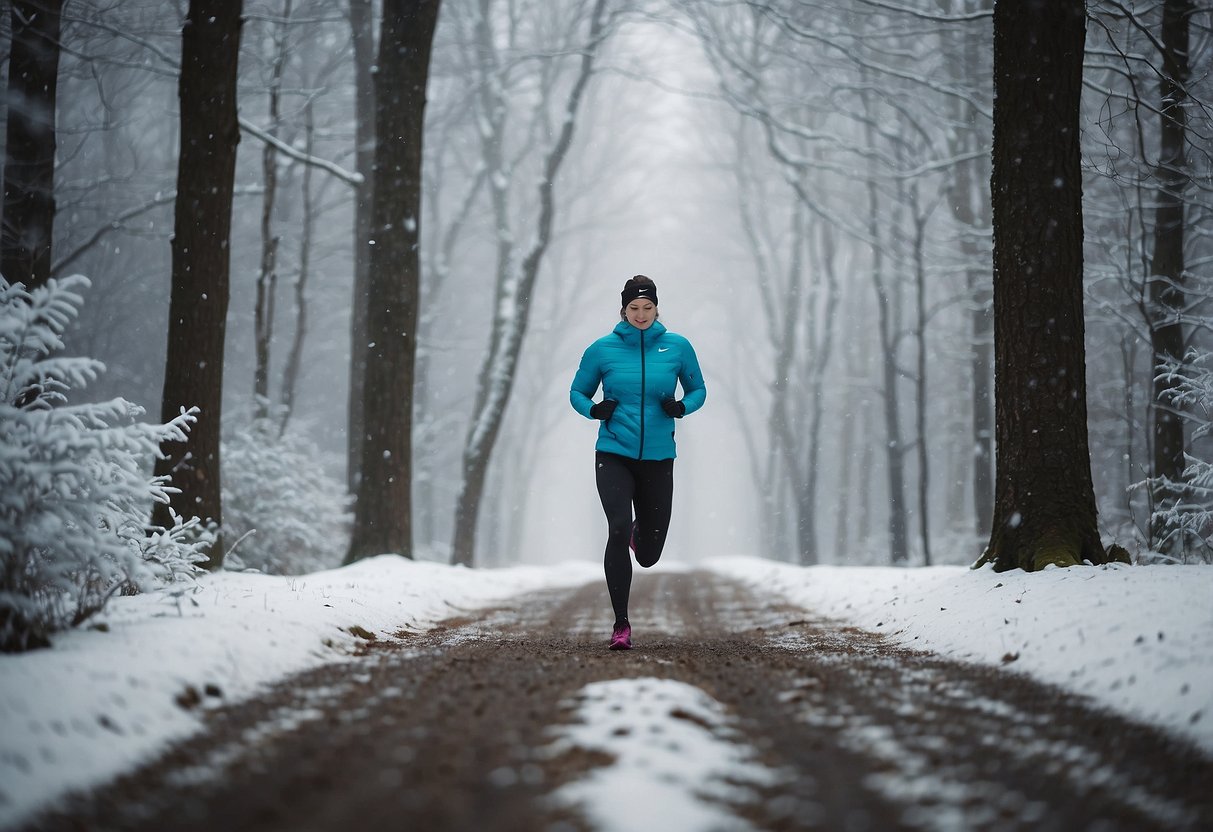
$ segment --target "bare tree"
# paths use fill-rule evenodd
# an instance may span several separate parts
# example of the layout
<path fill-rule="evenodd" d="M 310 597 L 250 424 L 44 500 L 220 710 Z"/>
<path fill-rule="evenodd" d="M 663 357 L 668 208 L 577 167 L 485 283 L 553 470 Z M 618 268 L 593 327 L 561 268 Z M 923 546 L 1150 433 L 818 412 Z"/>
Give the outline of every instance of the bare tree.
<path fill-rule="evenodd" d="M 1201 415 L 1184 411 L 1174 393 L 1175 377 L 1159 373 L 1159 366 L 1173 366 L 1191 350 L 1202 351 L 1207 338 L 1210 296 L 1204 267 L 1210 251 L 1205 227 L 1213 205 L 1207 172 L 1211 162 L 1208 57 L 1208 10 L 1189 3 L 1099 0 L 1088 7 L 1090 26 L 1084 75 L 1089 129 L 1084 138 L 1086 168 L 1087 291 L 1093 339 L 1119 344 L 1119 349 L 1091 355 L 1088 371 L 1109 381 L 1093 386 L 1091 403 L 1092 459 L 1107 532 L 1140 541 L 1145 552 L 1163 551 L 1171 555 L 1186 535 L 1173 539 L 1166 518 L 1195 496 L 1184 483 L 1185 453 L 1199 454 Z"/>
<path fill-rule="evenodd" d="M 895 565 L 908 561 L 909 524 L 905 499 L 905 445 L 902 434 L 899 381 L 901 374 L 897 358 L 900 339 L 900 301 L 896 286 L 889 274 L 880 218 L 881 199 L 877 178 L 869 177 L 866 182 L 869 213 L 867 233 L 873 241 L 870 275 L 877 302 L 876 330 L 879 338 L 882 384 L 880 389 L 886 454 L 886 471 L 888 494 L 888 535 L 890 559 Z"/>
<path fill-rule="evenodd" d="M 1062 566 L 1109 560 L 1098 533 L 1088 445 L 1082 275 L 1082 188 L 1079 141 L 1079 113 L 1086 18 L 1083 0 L 1033 0 L 1024 4 L 997 0 L 994 11 L 995 96 L 992 182 L 994 237 L 995 374 L 997 453 L 995 513 L 990 542 L 979 563 L 992 563 L 997 570 L 1020 568 L 1031 571 L 1053 564 Z"/>
<path fill-rule="evenodd" d="M 515 255 L 505 192 L 509 185 L 508 170 L 493 139 L 499 139 L 505 114 L 499 110 L 498 91 L 492 87 L 484 89 L 485 148 L 490 160 L 490 190 L 498 232 L 497 282 L 489 348 L 479 371 L 476 394 L 462 462 L 461 484 L 456 503 L 452 560 L 455 564 L 473 565 L 477 525 L 489 463 L 509 400 L 528 321 L 528 302 L 551 239 L 556 208 L 554 183 L 573 140 L 577 112 L 593 71 L 595 56 L 606 34 L 606 0 L 594 0 L 587 40 L 581 50 L 578 71 L 563 108 L 557 110 L 561 118 L 554 141 L 543 155 L 538 194 L 538 216 L 531 240 L 525 251 Z M 477 26 L 482 57 L 487 61 L 494 60 L 489 30 L 488 2 L 482 2 Z M 499 79 L 495 67 L 485 66 L 485 81 L 490 84 Z"/>
<path fill-rule="evenodd" d="M 278 267 L 278 251 L 280 240 L 274 229 L 273 220 L 278 191 L 278 152 L 274 143 L 266 142 L 262 149 L 262 162 L 264 187 L 260 228 L 262 245 L 261 261 L 256 286 L 254 339 L 255 343 L 254 396 L 257 418 L 268 417 L 270 409 L 269 387 L 270 351 L 273 335 Z M 284 0 L 281 20 L 271 25 L 271 50 L 267 88 L 269 118 L 266 133 L 278 139 L 281 123 L 281 104 L 284 70 L 288 57 L 290 20 L 292 12 L 292 0 Z"/>
<path fill-rule="evenodd" d="M 955 164 L 948 179 L 948 201 L 958 228 L 958 244 L 969 302 L 971 400 L 970 433 L 972 453 L 971 470 L 974 531 L 979 538 L 988 538 L 993 510 L 994 447 L 993 442 L 993 326 L 989 240 L 990 212 L 988 155 L 975 152 L 988 149 L 988 131 L 989 118 L 987 85 L 975 84 L 969 99 L 957 97 L 950 100 L 952 117 L 960 129 L 948 131 L 953 154 L 964 159 Z M 989 21 L 981 17 L 992 9 L 992 0 L 936 0 L 945 13 L 963 16 L 973 21 L 960 30 L 960 44 L 948 50 L 947 67 L 958 81 L 989 78 L 988 55 Z M 945 49 L 953 40 L 943 39 Z"/>
<path fill-rule="evenodd" d="M 355 169 L 362 177 L 355 200 L 353 290 L 352 294 L 350 372 L 347 436 L 347 484 L 352 494 L 357 491 L 361 460 L 361 445 L 365 434 L 363 414 L 367 349 L 367 318 L 369 299 L 369 268 L 371 253 L 371 210 L 374 184 L 375 134 L 376 113 L 373 69 L 375 46 L 372 0 L 349 0 L 349 12 L 354 58 L 355 96 Z"/>
<path fill-rule="evenodd" d="M 772 186 L 769 171 L 764 169 L 763 140 L 743 116 L 730 132 L 732 141 L 729 164 L 734 179 L 740 225 L 754 271 L 753 285 L 767 325 L 759 329 L 772 355 L 768 380 L 756 377 L 753 396 L 769 395 L 769 406 L 765 414 L 737 401 L 737 419 L 750 426 L 743 431 L 753 462 L 754 483 L 771 521 L 763 524 L 763 548 L 774 557 L 809 563 L 816 561 L 815 488 L 809 479 L 817 476 L 803 441 L 820 423 L 820 389 L 803 383 L 820 356 L 815 344 L 806 343 L 814 309 L 809 288 L 814 231 L 807 220 L 808 212 L 795 190 L 780 182 Z M 735 340 L 741 366 L 751 365 L 758 344 L 747 343 L 743 337 Z M 810 431 L 798 430 L 806 412 L 810 417 Z M 755 37 L 751 47 L 756 51 L 763 47 Z"/>
<path fill-rule="evenodd" d="M 182 35 L 182 56 L 178 87 L 181 112 L 181 130 L 174 232 L 172 243 L 172 290 L 161 420 L 168 422 L 193 405 L 201 408 L 198 423 L 185 443 L 165 442 L 154 473 L 172 476 L 174 486 L 182 491 L 173 499 L 181 514 L 222 525 L 220 489 L 220 438 L 226 321 L 229 292 L 231 216 L 237 144 L 240 136 L 236 105 L 236 88 L 243 0 L 191 0 Z M 222 566 L 224 553 L 221 536 L 211 550 L 208 565 L 214 570 Z M 172 526 L 165 506 L 158 505 L 153 516 L 157 525 Z"/>
<path fill-rule="evenodd" d="M 62 0 L 11 0 L 11 49 L 9 63 L 2 227 L 0 231 L 0 273 L 11 283 L 24 283 L 28 290 L 43 285 L 50 277 L 55 206 L 54 181 L 56 142 L 56 103 L 59 67 Z"/>
<path fill-rule="evenodd" d="M 953 305 L 959 292 L 936 279 L 926 253 L 941 233 L 928 225 L 935 199 L 918 194 L 941 193 L 942 183 L 955 179 L 954 169 L 984 155 L 980 120 L 956 118 L 957 111 L 983 111 L 972 80 L 944 67 L 939 45 L 970 38 L 968 27 L 988 14 L 966 8 L 934 14 L 920 5 L 871 3 L 846 8 L 771 0 L 748 4 L 683 0 L 720 82 L 726 103 L 762 128 L 768 154 L 783 170 L 810 218 L 805 230 L 823 226 L 830 231 L 809 249 L 806 264 L 814 275 L 828 275 L 833 256 L 820 256 L 824 243 L 838 251 L 837 259 L 869 277 L 873 295 L 867 309 L 857 308 L 851 324 L 864 323 L 857 340 L 871 338 L 880 370 L 878 383 L 884 436 L 878 445 L 882 454 L 889 556 L 895 564 L 910 560 L 915 510 L 923 555 L 929 553 L 931 508 L 928 440 L 939 440 L 926 429 L 929 408 L 947 407 L 928 390 L 927 331 L 946 296 Z M 815 434 L 831 435 L 820 423 L 811 397 L 794 405 L 804 421 L 790 438 L 798 443 L 807 440 L 794 493 L 795 507 L 803 544 L 810 535 L 818 478 Z M 806 369 L 828 352 L 829 342 L 799 342 L 790 353 Z M 912 381 L 918 440 L 904 421 L 908 382 Z M 767 312 L 775 327 L 798 299 L 790 293 Z M 913 21 L 916 41 L 906 44 L 893 20 Z M 781 378 L 789 354 L 776 347 L 776 379 Z M 917 475 L 919 488 L 913 506 L 907 498 L 907 482 Z M 778 418 L 771 423 L 772 442 L 781 441 Z M 907 357 L 910 343 L 918 347 L 917 367 Z M 832 488 L 824 498 L 842 501 Z M 776 385 L 772 398 L 785 397 Z"/>
<path fill-rule="evenodd" d="M 373 243 L 368 278 L 369 297 L 363 411 L 365 434 L 362 444 L 353 534 L 346 563 L 390 551 L 412 557 L 412 512 L 411 501 L 414 371 L 419 315 L 419 254 L 422 180 L 421 173 L 426 84 L 440 0 L 385 0 L 375 83 L 375 181 L 372 198 Z"/>
<path fill-rule="evenodd" d="M 281 398 L 282 406 L 282 419 L 280 427 L 280 435 L 285 432 L 295 409 L 297 389 L 305 341 L 308 330 L 308 308 L 307 293 L 310 274 L 313 233 L 316 217 L 312 185 L 312 166 L 305 166 L 302 175 L 301 193 L 302 225 L 299 247 L 298 272 L 294 286 L 295 324 L 291 345 L 283 373 Z M 305 105 L 305 150 L 308 155 L 313 153 L 315 130 L 312 101 Z"/>
<path fill-rule="evenodd" d="M 455 468 L 463 448 L 448 438 L 459 433 L 463 422 L 462 408 L 452 408 L 435 371 L 449 353 L 450 327 L 445 324 L 453 277 L 479 271 L 477 237 L 491 244 L 490 233 L 475 234 L 485 209 L 483 197 L 488 178 L 488 167 L 484 164 L 474 103 L 479 79 L 475 68 L 477 57 L 466 45 L 472 41 L 468 32 L 468 10 L 477 4 L 469 0 L 444 6 L 444 25 L 439 28 L 429 82 L 435 105 L 427 113 L 428 151 L 424 167 L 425 185 L 426 238 L 421 247 L 423 281 L 420 338 L 416 360 L 415 385 L 419 396 L 415 409 L 414 441 L 433 450 L 416 458 L 414 468 L 415 543 L 419 546 L 449 546 L 449 503 L 458 484 L 440 473 Z"/>
<path fill-rule="evenodd" d="M 53 274 L 81 269 L 114 290 L 99 294 L 84 310 L 76 343 L 89 342 L 114 370 L 95 392 L 99 395 L 122 393 L 138 401 L 155 400 L 162 392 L 163 352 L 146 349 L 143 331 L 153 329 L 160 339 L 159 317 L 167 316 L 170 285 L 154 275 L 169 271 L 170 246 L 159 244 L 171 237 L 178 148 L 176 90 L 180 72 L 179 48 L 167 33 L 182 23 L 175 4 L 107 4 L 83 0 L 66 5 L 62 22 L 67 43 L 60 72 L 58 207 Z M 298 224 L 280 222 L 296 205 L 281 196 L 291 191 L 291 176 L 296 170 L 318 168 L 334 175 L 323 179 L 355 184 L 358 178 L 334 163 L 305 154 L 288 140 L 299 119 L 293 115 L 289 98 L 299 95 L 288 75 L 283 90 L 283 129 L 278 137 L 249 122 L 240 127 L 255 139 L 253 150 L 238 157 L 236 196 L 264 196 L 264 189 L 251 167 L 263 144 L 272 146 L 278 163 L 279 181 L 275 233 L 289 240 Z M 341 20 L 319 14 L 299 14 L 296 0 L 292 42 L 295 53 L 309 52 L 308 69 L 331 85 L 315 94 L 341 106 L 331 91 L 350 63 L 345 41 L 335 37 Z M 254 283 L 233 278 L 233 306 L 227 329 L 244 340 L 246 318 L 252 332 L 254 302 L 244 303 L 243 288 Z M 233 268 L 249 260 L 241 251 L 258 221 L 237 202 L 234 208 Z M 261 9 L 282 8 L 283 0 L 265 0 L 246 10 L 252 25 L 267 33 L 282 25 L 279 14 L 261 14 Z M 252 81 L 262 70 L 248 45 L 262 42 L 246 32 L 240 74 L 247 88 L 261 90 L 265 85 Z M 343 153 L 353 143 L 328 125 L 322 122 L 317 146 L 328 152 Z M 251 349 L 230 353 L 224 378 L 241 378 L 255 351 Z M 349 203 L 341 198 L 329 202 L 325 210 L 344 211 Z M 280 270 L 292 260 L 283 243 L 279 254 Z M 318 12 L 324 7 L 315 0 L 304 0 Z M 163 108 L 172 108 L 174 118 L 165 118 Z M 129 303 L 134 292 L 142 303 Z"/>
<path fill-rule="evenodd" d="M 1193 10 L 1191 0 L 1164 0 L 1162 12 L 1161 35 L 1162 68 L 1160 85 L 1159 127 L 1160 145 L 1152 262 L 1148 284 L 1151 344 L 1156 364 L 1173 364 L 1184 357 L 1183 315 L 1185 311 L 1185 191 L 1189 176 L 1185 155 L 1187 85 L 1189 78 L 1189 22 Z M 1184 420 L 1174 405 L 1176 378 L 1166 373 L 1156 373 L 1153 382 L 1153 478 L 1158 485 L 1154 503 L 1165 510 L 1177 498 L 1173 484 L 1181 482 L 1185 465 Z M 1166 532 L 1155 518 L 1151 520 L 1151 541 L 1160 541 Z"/>
<path fill-rule="evenodd" d="M 912 182 L 905 186 L 908 192 L 907 201 L 912 229 L 913 292 L 914 298 L 914 333 L 916 360 L 914 373 L 915 389 L 916 430 L 917 434 L 915 443 L 918 459 L 918 491 L 919 535 L 923 564 L 932 564 L 930 526 L 930 471 L 931 465 L 928 439 L 932 432 L 928 426 L 928 354 L 927 339 L 930 314 L 926 303 L 928 282 L 925 250 L 928 222 L 939 200 L 925 207 L 921 204 L 919 182 Z"/>

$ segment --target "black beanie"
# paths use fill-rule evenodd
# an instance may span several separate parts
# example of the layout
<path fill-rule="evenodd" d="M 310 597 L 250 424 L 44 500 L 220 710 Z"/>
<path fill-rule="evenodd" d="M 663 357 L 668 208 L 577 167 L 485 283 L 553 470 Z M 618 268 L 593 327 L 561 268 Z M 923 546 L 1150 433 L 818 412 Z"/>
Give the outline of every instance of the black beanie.
<path fill-rule="evenodd" d="M 637 275 L 627 280 L 621 293 L 621 308 L 626 308 L 630 302 L 638 298 L 644 298 L 650 300 L 654 305 L 658 305 L 657 288 L 652 280 L 643 275 Z"/>

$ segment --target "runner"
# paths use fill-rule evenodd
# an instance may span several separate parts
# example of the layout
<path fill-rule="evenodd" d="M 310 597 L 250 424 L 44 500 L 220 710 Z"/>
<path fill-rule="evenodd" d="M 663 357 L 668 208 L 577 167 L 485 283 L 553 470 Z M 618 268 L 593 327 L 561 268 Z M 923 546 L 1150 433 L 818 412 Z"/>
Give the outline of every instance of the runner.
<path fill-rule="evenodd" d="M 659 320 L 657 287 L 650 278 L 638 274 L 624 283 L 620 320 L 611 333 L 595 341 L 585 351 L 569 392 L 573 408 L 584 416 L 601 421 L 596 448 L 596 483 L 609 528 L 604 560 L 605 575 L 615 617 L 609 649 L 626 650 L 632 647 L 628 605 L 632 575 L 630 547 L 641 567 L 651 567 L 660 559 L 670 522 L 673 486 L 673 465 L 676 454 L 674 421 L 701 408 L 707 393 L 694 349 L 685 337 L 668 331 Z M 596 403 L 591 398 L 602 385 L 603 399 Z M 676 399 L 676 383 L 681 385 L 683 398 Z"/>

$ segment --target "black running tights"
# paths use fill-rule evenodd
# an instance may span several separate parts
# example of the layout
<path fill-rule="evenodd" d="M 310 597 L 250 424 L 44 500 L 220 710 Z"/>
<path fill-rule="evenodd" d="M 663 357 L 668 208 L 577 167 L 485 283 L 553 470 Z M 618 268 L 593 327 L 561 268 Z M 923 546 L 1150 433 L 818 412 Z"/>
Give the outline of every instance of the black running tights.
<path fill-rule="evenodd" d="M 605 576 L 617 624 L 627 620 L 632 570 L 629 548 L 634 508 L 637 525 L 636 561 L 646 569 L 657 563 L 665 543 L 670 520 L 673 489 L 673 459 L 657 460 L 636 460 L 605 452 L 596 452 L 596 483 L 609 528 L 604 560 Z"/>

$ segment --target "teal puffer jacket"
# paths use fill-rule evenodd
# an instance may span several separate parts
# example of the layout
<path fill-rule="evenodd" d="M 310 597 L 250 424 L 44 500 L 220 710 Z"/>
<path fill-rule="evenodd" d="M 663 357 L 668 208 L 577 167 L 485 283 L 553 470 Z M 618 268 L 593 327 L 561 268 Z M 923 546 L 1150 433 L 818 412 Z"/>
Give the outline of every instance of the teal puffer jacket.
<path fill-rule="evenodd" d="M 596 449 L 636 459 L 658 460 L 676 458 L 675 421 L 662 410 L 662 402 L 675 397 L 676 382 L 682 385 L 682 400 L 688 415 L 702 407 L 706 398 L 706 389 L 695 351 L 685 337 L 669 331 L 657 320 L 646 330 L 637 329 L 623 319 L 611 333 L 595 341 L 586 349 L 571 386 L 570 400 L 574 409 L 589 419 L 594 396 L 601 384 L 604 398 L 619 402 L 611 418 L 601 424 Z"/>

